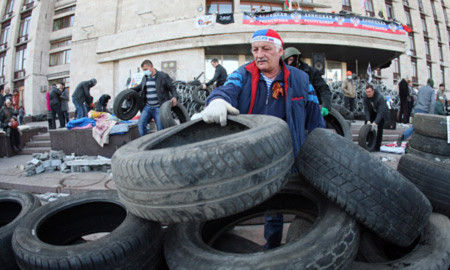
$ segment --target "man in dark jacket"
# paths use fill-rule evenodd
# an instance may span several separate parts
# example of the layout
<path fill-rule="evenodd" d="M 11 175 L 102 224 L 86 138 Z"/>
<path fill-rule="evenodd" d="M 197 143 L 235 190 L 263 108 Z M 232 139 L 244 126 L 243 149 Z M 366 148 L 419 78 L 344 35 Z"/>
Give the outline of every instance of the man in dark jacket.
<path fill-rule="evenodd" d="M 400 109 L 398 122 L 403 123 L 405 124 L 409 122 L 408 115 L 408 102 L 409 90 L 409 86 L 407 80 L 409 79 L 405 78 L 407 79 L 402 79 L 398 85 L 400 101 Z"/>
<path fill-rule="evenodd" d="M 377 131 L 377 136 L 376 140 L 375 151 L 380 151 L 383 133 L 383 128 L 384 124 L 387 119 L 387 108 L 386 101 L 382 94 L 378 91 L 374 89 L 372 85 L 366 85 L 366 94 L 364 97 L 364 108 L 366 123 L 368 122 L 372 125 L 372 129 Z"/>
<path fill-rule="evenodd" d="M 215 72 L 214 76 L 210 81 L 205 84 L 202 85 L 202 88 L 205 89 L 209 86 L 216 82 L 216 87 L 218 87 L 222 86 L 225 82 L 227 78 L 227 73 L 225 69 L 221 64 L 220 66 L 218 59 L 214 58 L 216 59 L 212 59 L 211 62 L 212 66 L 215 68 Z"/>
<path fill-rule="evenodd" d="M 283 58 L 286 64 L 296 67 L 308 74 L 310 83 L 312 84 L 315 90 L 320 103 L 322 106 L 321 113 L 324 117 L 328 114 L 331 109 L 331 92 L 328 85 L 322 77 L 320 71 L 310 66 L 306 63 L 300 60 L 302 55 L 300 51 L 293 47 L 286 48 L 284 53 Z"/>
<path fill-rule="evenodd" d="M 77 120 L 79 118 L 86 117 L 88 112 L 86 107 L 84 104 L 88 105 L 86 106 L 90 108 L 93 101 L 93 97 L 90 94 L 90 89 L 96 85 L 98 81 L 94 78 L 88 81 L 84 81 L 78 84 L 72 96 L 72 100 L 77 112 L 77 117 L 76 115 Z"/>
<path fill-rule="evenodd" d="M 130 89 L 132 89 L 140 93 L 142 103 L 141 104 L 141 115 L 138 122 L 138 128 L 141 136 L 147 135 L 147 126 L 151 119 L 154 119 L 158 131 L 163 129 L 159 114 L 159 108 L 166 100 L 171 100 L 173 107 L 177 105 L 177 94 L 176 89 L 172 82 L 172 80 L 166 73 L 156 70 L 150 60 L 144 60 L 141 65 L 141 67 L 145 75 L 140 84 Z"/>
<path fill-rule="evenodd" d="M 18 152 L 22 150 L 20 147 L 20 134 L 17 128 L 12 125 L 12 123 L 17 121 L 17 113 L 13 108 L 11 99 L 7 99 L 4 106 L 0 111 L 0 121 L 2 124 L 3 128 L 6 133 L 10 138 L 11 147 L 12 147 L 15 152 Z"/>
<path fill-rule="evenodd" d="M 4 97 L 4 89 L 0 89 L 0 110 L 4 105 L 5 100 Z"/>
<path fill-rule="evenodd" d="M 111 96 L 107 94 L 103 94 L 96 103 L 95 106 L 95 110 L 98 112 L 109 112 L 107 108 L 107 105 L 109 101 L 111 98 Z"/>
<path fill-rule="evenodd" d="M 62 99 L 61 98 L 62 90 L 63 88 L 61 84 L 56 85 L 58 86 L 53 86 L 50 92 L 49 97 L 50 101 L 50 105 L 52 112 L 52 125 L 53 129 L 56 128 L 56 113 L 58 116 L 60 124 L 60 128 L 66 127 L 65 126 L 65 121 L 63 113 L 62 114 L 61 103 Z"/>

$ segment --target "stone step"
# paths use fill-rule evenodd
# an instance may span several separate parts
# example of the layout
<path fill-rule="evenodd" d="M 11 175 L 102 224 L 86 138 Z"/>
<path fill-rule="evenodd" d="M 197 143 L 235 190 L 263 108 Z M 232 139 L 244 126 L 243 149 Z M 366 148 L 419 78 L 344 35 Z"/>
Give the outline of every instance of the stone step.
<path fill-rule="evenodd" d="M 51 151 L 51 147 L 24 147 L 20 153 L 18 154 L 23 155 L 30 155 L 34 153 L 42 153 L 49 152 Z"/>
<path fill-rule="evenodd" d="M 40 134 L 33 136 L 33 139 L 31 140 L 36 141 L 50 141 L 50 137 L 49 133 L 43 133 L 45 134 Z"/>
<path fill-rule="evenodd" d="M 25 146 L 30 148 L 33 147 L 51 147 L 51 141 L 49 140 L 41 140 L 43 141 L 37 140 L 39 141 L 31 141 L 26 143 Z"/>

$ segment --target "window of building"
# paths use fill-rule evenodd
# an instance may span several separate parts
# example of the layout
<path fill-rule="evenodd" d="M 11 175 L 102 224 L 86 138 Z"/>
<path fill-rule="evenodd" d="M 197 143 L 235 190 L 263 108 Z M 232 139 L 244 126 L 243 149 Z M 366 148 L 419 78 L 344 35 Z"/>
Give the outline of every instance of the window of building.
<path fill-rule="evenodd" d="M 436 33 L 438 41 L 441 41 L 441 35 L 439 25 L 436 21 Z"/>
<path fill-rule="evenodd" d="M 443 66 L 440 67 L 441 82 L 444 83 L 445 81 L 445 67 Z"/>
<path fill-rule="evenodd" d="M 394 17 L 394 12 L 392 2 L 392 0 L 387 0 L 385 1 L 386 9 L 386 15 L 388 20 L 392 20 Z"/>
<path fill-rule="evenodd" d="M 415 56 L 416 54 L 415 44 L 414 37 L 413 33 L 409 33 L 408 39 L 409 37 L 409 42 L 411 54 Z"/>
<path fill-rule="evenodd" d="M 55 10 L 55 15 L 58 15 L 66 12 L 75 11 L 76 9 L 76 5 L 72 5 L 74 6 L 66 7 L 61 9 Z"/>
<path fill-rule="evenodd" d="M 392 60 L 393 68 L 393 77 L 394 81 L 398 81 L 400 78 L 400 67 L 399 58 L 396 58 Z"/>
<path fill-rule="evenodd" d="M 57 19 L 55 19 L 53 23 L 53 31 L 55 31 L 66 28 L 71 27 L 73 26 L 74 16 L 75 15 L 72 15 L 64 17 Z"/>
<path fill-rule="evenodd" d="M 6 53 L 2 53 L 1 55 L 0 53 L 0 84 L 6 83 L 5 82 L 5 67 Z"/>
<path fill-rule="evenodd" d="M 212 14 L 216 13 L 220 14 L 225 13 L 232 13 L 233 11 L 233 1 L 231 0 L 207 0 L 206 3 L 206 14 Z"/>
<path fill-rule="evenodd" d="M 23 4 L 24 7 L 26 7 L 26 9 L 29 9 L 33 7 L 34 1 L 35 0 L 25 0 Z"/>
<path fill-rule="evenodd" d="M 418 5 L 420 13 L 421 12 L 423 12 L 424 8 L 423 9 L 423 4 L 422 0 L 418 0 Z"/>
<path fill-rule="evenodd" d="M 432 0 L 431 2 L 432 12 L 435 19 L 437 19 L 437 14 L 435 4 L 436 3 Z"/>
<path fill-rule="evenodd" d="M 417 60 L 413 58 L 411 58 L 412 75 L 412 82 L 417 83 L 418 83 L 418 77 L 417 64 Z"/>
<path fill-rule="evenodd" d="M 64 40 L 59 40 L 53 41 L 51 42 L 50 49 L 55 49 L 68 46 L 71 45 L 72 42 L 71 39 L 62 39 Z"/>
<path fill-rule="evenodd" d="M 71 50 L 69 49 L 70 50 L 66 50 L 50 54 L 50 66 L 55 66 L 59 65 L 68 64 L 70 63 L 70 60 Z"/>
<path fill-rule="evenodd" d="M 430 62 L 427 62 L 427 73 L 428 79 L 432 78 L 432 66 Z"/>
<path fill-rule="evenodd" d="M 274 11 L 283 10 L 283 4 L 279 3 L 275 3 L 257 2 L 248 2 L 242 1 L 240 5 L 240 7 L 241 11 L 246 12 L 253 12 L 270 11 Z"/>
<path fill-rule="evenodd" d="M 14 0 L 7 0 L 5 11 L 5 14 L 11 14 L 13 12 L 14 4 Z"/>
<path fill-rule="evenodd" d="M 429 62 L 431 59 L 430 46 L 429 39 L 425 38 L 424 40 L 425 50 L 426 57 Z"/>
<path fill-rule="evenodd" d="M 25 75 L 25 68 L 26 60 L 27 48 L 26 44 L 18 47 L 17 46 L 16 52 L 15 67 L 14 72 L 15 70 L 14 77 L 16 79 L 23 78 Z"/>
<path fill-rule="evenodd" d="M 352 11 L 351 5 L 351 1 L 349 0 L 342 0 L 342 10 L 351 11 Z"/>
<path fill-rule="evenodd" d="M 27 41 L 28 39 L 29 26 L 31 19 L 31 13 L 28 13 L 23 15 L 20 24 L 18 42 L 19 43 Z"/>
<path fill-rule="evenodd" d="M 426 23 L 425 17 L 421 16 L 421 21 L 423 29 L 423 32 L 425 36 L 428 36 L 427 24 Z"/>
<path fill-rule="evenodd" d="M 406 0 L 401 1 L 403 2 L 403 5 L 408 6 L 409 6 L 409 2 L 410 1 Z"/>
<path fill-rule="evenodd" d="M 406 23 L 407 26 L 412 29 L 412 23 L 410 11 L 409 9 L 405 9 Z"/>
<path fill-rule="evenodd" d="M 365 0 L 365 4 L 366 16 L 374 17 L 375 15 L 374 11 L 373 4 L 372 0 Z"/>
<path fill-rule="evenodd" d="M 438 44 L 439 57 L 440 61 L 443 61 L 444 57 L 443 59 L 443 49 L 441 44 Z"/>
<path fill-rule="evenodd" d="M 63 83 L 65 84 L 65 88 L 69 91 L 70 94 L 70 77 L 66 77 L 62 78 L 50 80 L 48 82 L 49 87 L 54 84 Z"/>
<path fill-rule="evenodd" d="M 4 48 L 2 49 L 6 49 L 9 35 L 10 29 L 10 25 L 8 24 L 4 25 L 2 25 L 2 27 L 0 35 L 0 46 L 4 45 L 3 46 Z"/>

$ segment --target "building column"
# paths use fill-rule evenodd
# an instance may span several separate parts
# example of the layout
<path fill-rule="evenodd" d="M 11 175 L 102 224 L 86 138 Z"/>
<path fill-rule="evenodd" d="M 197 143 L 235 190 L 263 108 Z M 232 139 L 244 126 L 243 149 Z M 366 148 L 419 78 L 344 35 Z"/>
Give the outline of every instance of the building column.
<path fill-rule="evenodd" d="M 240 0 L 233 0 L 234 12 L 235 13 L 239 13 L 241 12 L 240 7 Z"/>

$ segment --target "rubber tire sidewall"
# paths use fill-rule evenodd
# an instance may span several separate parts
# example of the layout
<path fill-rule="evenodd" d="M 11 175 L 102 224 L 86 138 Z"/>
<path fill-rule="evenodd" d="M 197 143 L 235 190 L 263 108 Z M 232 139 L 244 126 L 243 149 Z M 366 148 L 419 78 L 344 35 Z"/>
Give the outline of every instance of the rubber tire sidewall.
<path fill-rule="evenodd" d="M 162 258 L 162 242 L 163 234 L 160 224 L 143 220 L 127 212 L 124 220 L 120 225 L 107 235 L 94 241 L 72 245 L 54 245 L 43 242 L 37 236 L 40 224 L 48 218 L 72 207 L 94 202 L 103 202 L 115 204 L 126 209 L 119 199 L 116 191 L 90 191 L 69 196 L 47 204 L 30 214 L 15 230 L 12 241 L 16 260 L 22 269 L 111 269 L 159 269 L 159 264 Z M 105 255 L 110 255 L 106 259 Z"/>
<path fill-rule="evenodd" d="M 333 110 L 330 110 L 328 115 L 324 117 L 324 119 L 328 129 L 328 126 L 332 126 L 336 131 L 337 134 L 342 136 L 350 141 L 352 141 L 352 136 L 351 127 L 347 120 L 336 110 L 331 109 Z"/>
<path fill-rule="evenodd" d="M 414 132 L 411 137 L 410 144 L 413 148 L 421 151 L 426 153 L 443 156 L 450 158 L 450 146 L 447 142 L 447 140 L 430 137 L 419 134 Z"/>
<path fill-rule="evenodd" d="M 13 202 L 18 204 L 22 207 L 19 213 L 12 221 L 0 227 L 0 243 L 1 247 L 0 252 L 0 262 L 3 269 L 19 269 L 15 261 L 11 242 L 12 240 L 13 233 L 17 226 L 22 223 L 24 219 L 28 217 L 28 215 L 41 206 L 39 199 L 32 194 L 20 191 L 14 190 L 9 191 L 5 190 L 6 191 L 0 191 L 0 202 Z M 0 213 L 1 216 L 4 213 Z"/>
<path fill-rule="evenodd" d="M 414 132 L 426 136 L 441 139 L 447 140 L 447 117 L 445 116 L 430 114 L 418 113 L 414 115 L 413 122 Z"/>
<path fill-rule="evenodd" d="M 166 101 L 161 105 L 159 114 L 161 123 L 162 124 L 164 128 L 166 128 L 178 125 L 178 124 L 175 120 L 172 114 L 172 111 L 177 114 L 178 117 L 180 121 L 180 123 L 184 123 L 190 121 L 190 118 L 186 108 L 183 104 L 177 102 L 177 104 L 174 108 L 172 105 L 172 100 L 167 100 L 169 101 Z"/>
<path fill-rule="evenodd" d="M 358 145 L 362 147 L 370 152 L 375 150 L 376 142 L 376 132 L 373 131 L 371 125 L 363 125 L 360 130 L 359 132 L 358 139 Z M 367 138 L 371 135 L 370 139 Z"/>
<path fill-rule="evenodd" d="M 141 107 L 141 99 L 138 92 L 135 91 L 130 89 L 127 89 L 122 91 L 115 97 L 113 105 L 113 111 L 114 113 L 119 119 L 124 120 L 129 120 L 133 118 L 139 111 Z M 130 97 L 134 99 L 134 105 L 130 110 L 128 113 L 123 113 L 121 112 L 121 108 L 122 102 L 126 99 Z"/>

